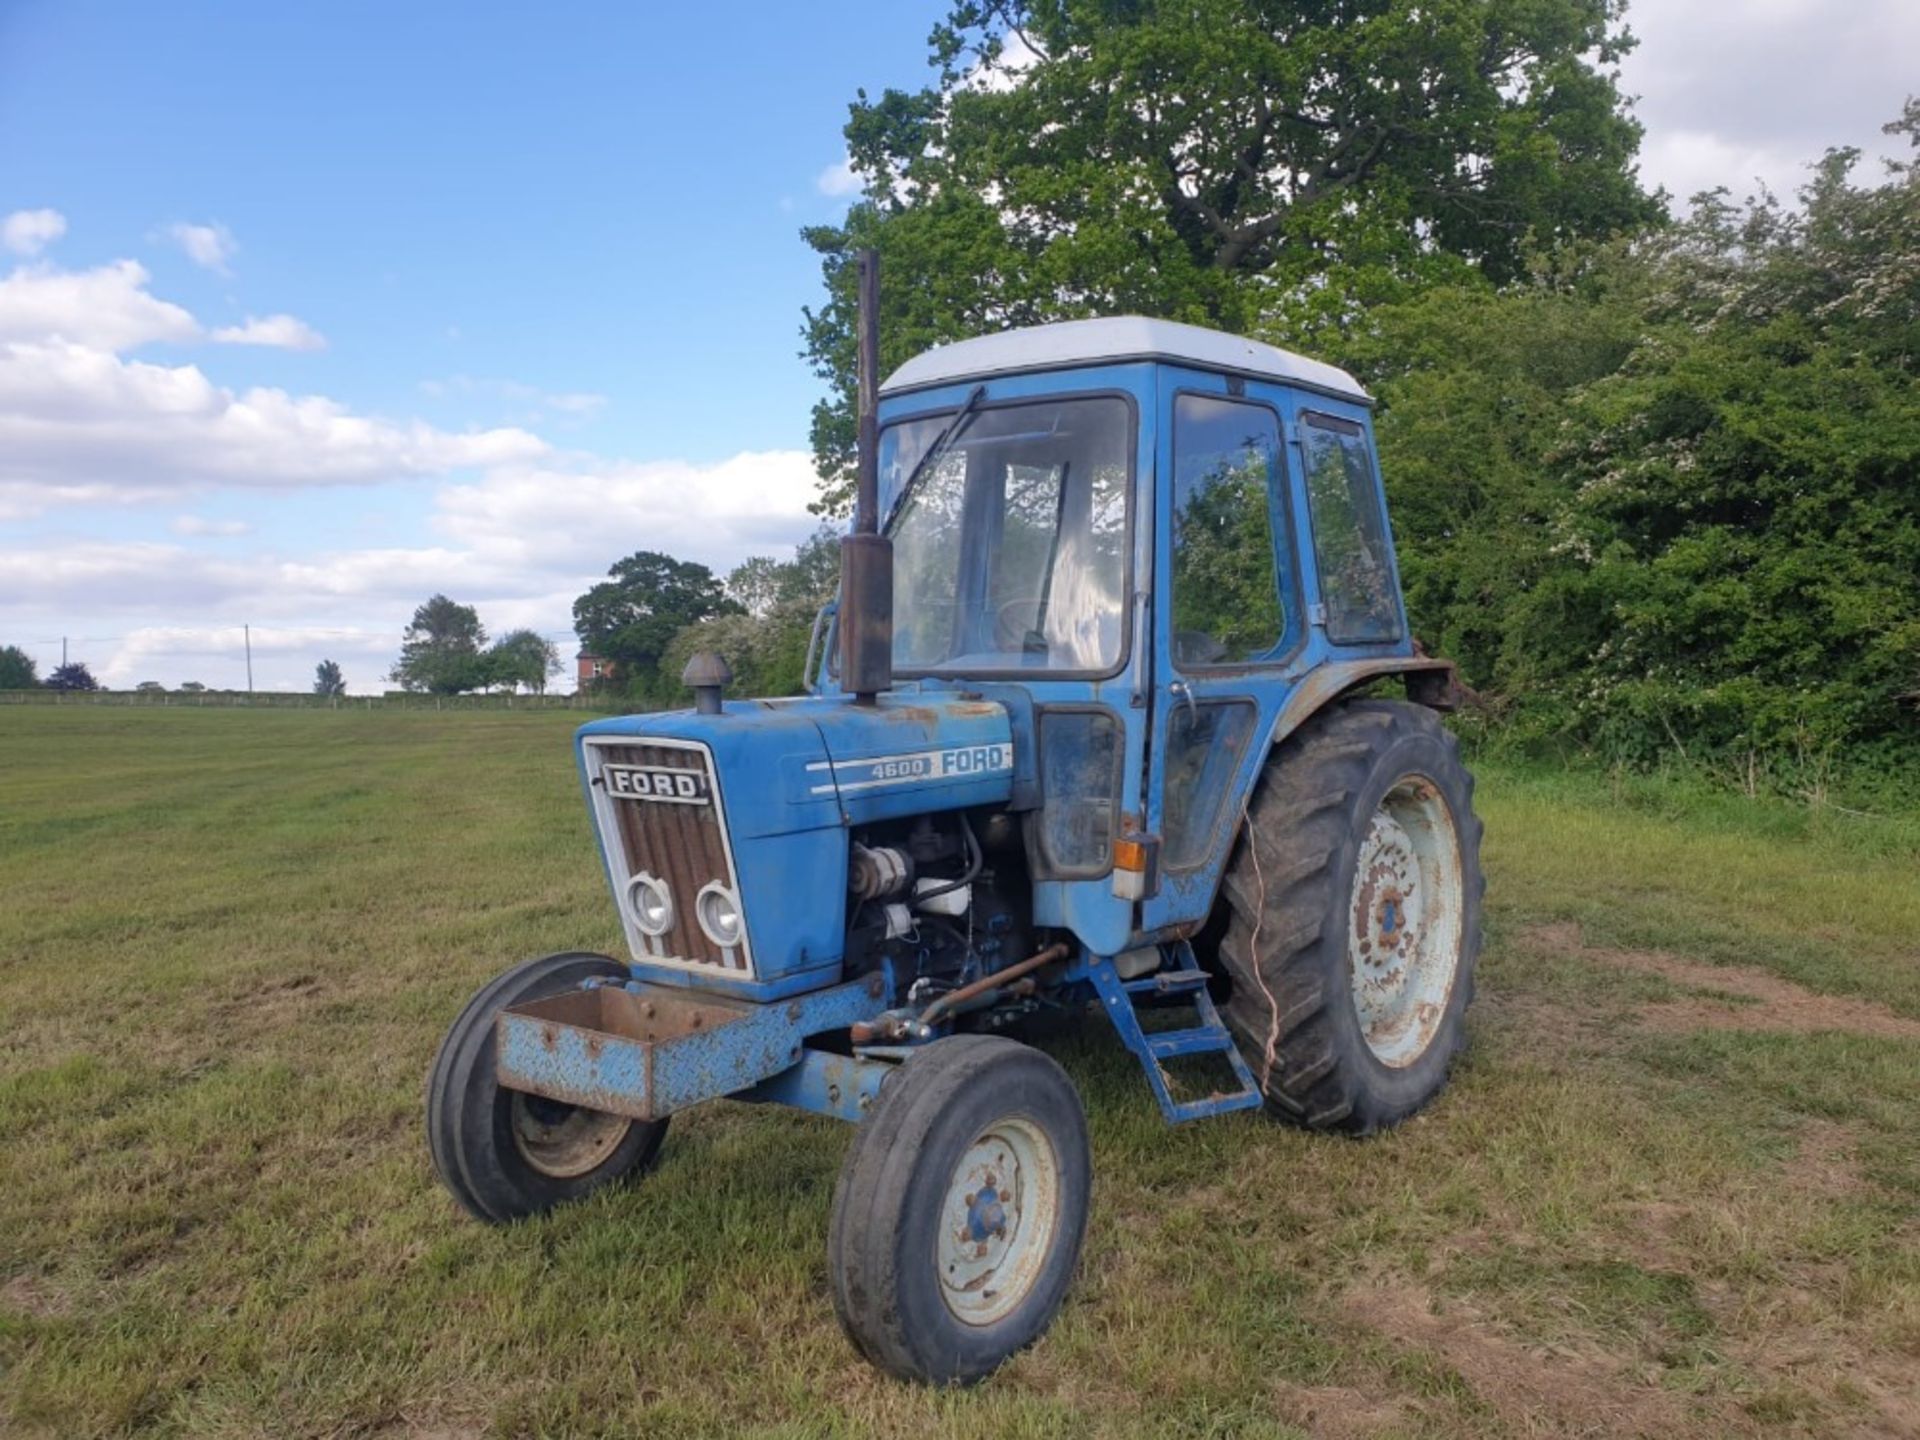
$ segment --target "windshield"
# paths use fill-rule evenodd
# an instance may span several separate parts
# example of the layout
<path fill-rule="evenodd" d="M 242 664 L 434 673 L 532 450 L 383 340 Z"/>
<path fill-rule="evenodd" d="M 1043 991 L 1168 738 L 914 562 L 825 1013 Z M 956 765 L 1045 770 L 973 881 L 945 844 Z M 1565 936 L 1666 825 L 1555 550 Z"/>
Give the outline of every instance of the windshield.
<path fill-rule="evenodd" d="M 879 461 L 883 513 L 893 509 L 894 571 L 894 664 L 897 670 L 973 672 L 1024 669 L 1106 672 L 1117 668 L 1122 658 L 1131 431 L 1129 406 L 1117 397 L 1049 401 L 977 410 L 963 419 L 942 454 L 923 470 L 903 498 L 900 489 L 949 421 L 953 412 L 890 425 L 881 435 Z"/>

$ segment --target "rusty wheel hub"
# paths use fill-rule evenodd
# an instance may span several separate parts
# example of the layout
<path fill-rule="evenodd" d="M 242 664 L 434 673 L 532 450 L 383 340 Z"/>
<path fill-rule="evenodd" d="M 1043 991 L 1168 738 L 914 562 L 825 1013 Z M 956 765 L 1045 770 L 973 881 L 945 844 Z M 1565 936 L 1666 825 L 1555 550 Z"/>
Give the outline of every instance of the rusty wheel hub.
<path fill-rule="evenodd" d="M 951 1178 L 942 1208 L 937 1245 L 942 1297 L 956 1318 L 970 1325 L 988 1325 L 1007 1315 L 1026 1297 L 1042 1269 L 1059 1227 L 1062 1176 L 1054 1148 L 1041 1128 L 1026 1117 L 1010 1116 L 987 1128 L 966 1150 Z"/>
<path fill-rule="evenodd" d="M 1354 1003 L 1367 1045 L 1382 1063 L 1396 1068 L 1411 1064 L 1427 1051 L 1444 1016 L 1457 972 L 1462 933 L 1462 875 L 1459 847 L 1452 816 L 1437 786 L 1422 776 L 1409 776 L 1389 791 L 1374 814 L 1358 851 L 1348 932 L 1348 954 Z"/>
<path fill-rule="evenodd" d="M 512 1093 L 510 1128 L 515 1149 L 532 1169 L 552 1179 L 573 1179 L 593 1172 L 617 1150 L 634 1123 L 627 1117 L 567 1104 L 517 1091 Z"/>

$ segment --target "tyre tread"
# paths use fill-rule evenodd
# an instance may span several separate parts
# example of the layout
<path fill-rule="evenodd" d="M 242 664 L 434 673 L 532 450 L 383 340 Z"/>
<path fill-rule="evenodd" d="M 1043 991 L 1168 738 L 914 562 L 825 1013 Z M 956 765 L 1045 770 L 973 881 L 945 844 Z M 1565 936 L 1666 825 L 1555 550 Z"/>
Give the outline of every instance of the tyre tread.
<path fill-rule="evenodd" d="M 828 1268 L 835 1313 L 860 1354 L 881 1369 L 900 1378 L 968 1383 L 992 1369 L 929 1354 L 929 1337 L 913 1334 L 898 1302 L 902 1285 L 912 1281 L 899 1273 L 899 1233 L 905 1199 L 940 1113 L 991 1068 L 1039 1063 L 1070 1093 L 1071 1085 L 1054 1061 L 1035 1049 L 998 1035 L 958 1035 L 939 1040 L 908 1060 L 883 1084 L 870 1114 L 860 1125 L 836 1183 L 828 1239 Z M 1067 1242 L 1076 1257 L 1082 1232 L 1077 1227 Z"/>
<path fill-rule="evenodd" d="M 1440 1079 L 1465 1039 L 1458 1018 L 1473 995 L 1473 967 L 1479 943 L 1478 902 L 1486 883 L 1478 861 L 1482 825 L 1471 809 L 1472 777 L 1458 761 L 1458 742 L 1429 710 L 1398 701 L 1360 700 L 1330 705 L 1274 751 L 1254 790 L 1236 851 L 1219 892 L 1228 913 L 1219 946 L 1220 963 L 1234 984 L 1222 1015 L 1259 1081 L 1271 1112 L 1314 1128 L 1362 1134 L 1402 1120 L 1409 1111 L 1386 1106 L 1368 1090 L 1358 1057 L 1347 1056 L 1328 1000 L 1345 992 L 1343 963 L 1334 951 L 1345 930 L 1342 858 L 1356 839 L 1352 799 L 1366 790 L 1377 763 L 1389 748 L 1412 735 L 1440 741 L 1449 777 L 1469 803 L 1456 819 L 1472 905 L 1463 936 L 1457 983 L 1461 999 L 1433 1043 L 1444 1048 Z"/>

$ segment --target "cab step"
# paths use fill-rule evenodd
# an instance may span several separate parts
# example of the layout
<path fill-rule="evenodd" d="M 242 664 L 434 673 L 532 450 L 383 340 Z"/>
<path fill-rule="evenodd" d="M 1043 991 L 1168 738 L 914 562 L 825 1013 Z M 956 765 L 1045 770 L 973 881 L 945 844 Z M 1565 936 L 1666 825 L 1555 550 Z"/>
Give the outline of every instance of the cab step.
<path fill-rule="evenodd" d="M 1178 1123 L 1239 1110 L 1258 1108 L 1263 1101 L 1253 1076 L 1223 1023 L 1207 989 L 1208 975 L 1198 967 L 1188 942 L 1164 947 L 1171 964 L 1150 976 L 1123 981 L 1110 962 L 1095 962 L 1090 975 L 1105 1010 L 1125 1044 L 1141 1062 L 1156 1099 L 1169 1123 Z M 1172 1058 L 1219 1053 L 1228 1061 L 1239 1087 L 1188 1100 L 1177 1099 L 1162 1062 Z M 1154 998 L 1180 997 L 1192 1006 L 1197 1023 L 1181 1028 L 1147 1031 L 1142 1027 L 1135 1005 L 1135 995 Z"/>
<path fill-rule="evenodd" d="M 1205 989 L 1209 977 L 1203 970 L 1164 970 L 1143 978 L 1124 982 L 1124 989 L 1131 995 L 1167 996 Z"/>

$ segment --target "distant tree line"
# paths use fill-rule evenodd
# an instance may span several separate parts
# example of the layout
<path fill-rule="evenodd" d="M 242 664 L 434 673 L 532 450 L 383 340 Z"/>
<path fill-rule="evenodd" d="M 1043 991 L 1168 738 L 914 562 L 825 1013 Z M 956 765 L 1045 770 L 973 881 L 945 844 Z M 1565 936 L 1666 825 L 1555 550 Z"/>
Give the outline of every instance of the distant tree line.
<path fill-rule="evenodd" d="M 719 579 L 708 567 L 650 551 L 639 551 L 614 564 L 605 580 L 580 597 L 574 604 L 575 628 L 584 652 L 604 662 L 612 671 L 596 684 L 640 705 L 672 705 L 685 699 L 680 677 L 691 655 L 708 649 L 724 656 L 733 674 L 732 694 L 772 697 L 800 693 L 806 684 L 803 669 L 810 632 L 820 606 L 835 595 L 838 583 L 838 533 L 825 526 L 783 560 L 765 556 L 750 557 Z"/>
<path fill-rule="evenodd" d="M 58 691 L 94 691 L 101 687 L 84 662 L 68 662 L 54 668 L 42 682 L 36 664 L 26 651 L 15 645 L 0 646 L 0 690 L 37 688 L 41 686 Z"/>
<path fill-rule="evenodd" d="M 417 609 L 403 634 L 400 656 L 389 675 L 404 691 L 447 695 L 490 689 L 521 690 L 543 695 L 550 679 L 562 670 L 558 647 L 531 629 L 516 629 L 490 642 L 476 610 L 437 593 Z M 337 667 L 327 674 L 331 662 L 323 662 L 315 682 L 316 692 L 339 679 Z"/>

